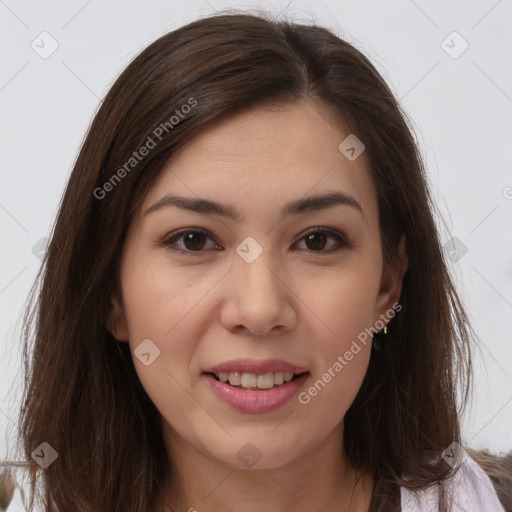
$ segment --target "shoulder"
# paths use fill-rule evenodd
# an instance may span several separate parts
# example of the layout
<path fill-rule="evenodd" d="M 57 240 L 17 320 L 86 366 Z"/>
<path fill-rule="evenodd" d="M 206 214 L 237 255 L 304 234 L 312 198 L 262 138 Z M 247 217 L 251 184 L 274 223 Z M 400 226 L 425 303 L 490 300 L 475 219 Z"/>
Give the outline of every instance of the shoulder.
<path fill-rule="evenodd" d="M 452 504 L 451 512 L 505 512 L 494 489 L 492 482 L 480 466 L 469 455 L 465 453 L 459 470 L 442 484 L 447 502 Z M 440 486 L 438 485 L 417 493 L 401 488 L 401 506 L 402 512 L 436 512 L 438 499 L 440 495 Z"/>

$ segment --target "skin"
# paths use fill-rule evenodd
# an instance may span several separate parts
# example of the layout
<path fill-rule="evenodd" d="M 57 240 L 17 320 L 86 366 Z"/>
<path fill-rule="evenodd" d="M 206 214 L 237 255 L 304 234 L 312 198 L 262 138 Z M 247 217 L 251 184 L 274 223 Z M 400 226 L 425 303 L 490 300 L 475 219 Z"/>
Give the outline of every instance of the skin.
<path fill-rule="evenodd" d="M 368 511 L 373 481 L 369 472 L 355 486 L 355 470 L 346 459 L 342 443 L 344 415 L 355 398 L 367 370 L 371 349 L 371 341 L 305 406 L 295 398 L 274 412 L 245 414 L 231 408 L 214 395 L 200 373 L 209 366 L 239 357 L 260 359 L 279 358 L 308 368 L 311 375 L 301 390 L 306 390 L 345 352 L 364 329 L 374 325 L 398 301 L 407 264 L 403 237 L 399 245 L 395 266 L 383 266 L 376 192 L 365 151 L 355 161 L 349 161 L 337 148 L 351 131 L 341 123 L 333 123 L 320 106 L 304 101 L 285 106 L 254 109 L 237 114 L 207 128 L 174 154 L 148 193 L 139 212 L 130 225 L 120 264 L 121 289 L 119 295 L 112 298 L 111 323 L 115 338 L 129 343 L 132 353 L 143 340 L 150 339 L 161 353 L 148 367 L 133 357 L 139 380 L 163 417 L 164 439 L 176 477 L 158 497 L 174 510 L 221 511 Z M 169 193 L 194 198 L 201 197 L 236 207 L 241 212 L 238 220 L 184 210 L 174 206 L 163 207 L 145 215 L 146 210 Z M 286 202 L 337 190 L 356 199 L 364 213 L 346 205 L 282 217 L 279 212 Z M 183 235 L 173 246 L 189 253 L 172 252 L 162 241 L 180 228 L 204 228 L 211 236 L 187 243 Z M 249 235 L 261 245 L 263 253 L 252 263 L 246 263 L 234 250 Z M 348 239 L 349 245 L 329 253 L 340 244 L 335 238 L 321 236 L 308 242 L 307 231 L 317 226 L 331 227 Z M 236 454 L 249 441 L 257 447 L 262 458 L 251 468 L 244 466 Z"/>

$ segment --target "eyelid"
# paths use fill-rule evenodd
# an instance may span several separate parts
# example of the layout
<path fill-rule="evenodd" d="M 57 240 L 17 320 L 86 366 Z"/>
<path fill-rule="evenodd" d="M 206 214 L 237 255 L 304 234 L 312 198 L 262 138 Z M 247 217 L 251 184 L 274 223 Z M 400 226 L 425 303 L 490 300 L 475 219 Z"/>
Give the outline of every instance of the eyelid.
<path fill-rule="evenodd" d="M 328 235 L 335 239 L 338 243 L 337 247 L 327 250 L 321 250 L 317 251 L 305 249 L 298 249 L 314 255 L 325 255 L 351 247 L 352 245 L 346 235 L 337 229 L 326 226 L 314 226 L 301 233 L 294 245 L 300 242 L 310 234 L 323 234 Z M 191 233 L 201 234 L 213 241 L 217 243 L 213 236 L 205 229 L 197 227 L 185 227 L 177 230 L 165 236 L 159 244 L 174 252 L 188 255 L 197 256 L 203 254 L 204 250 L 197 251 L 178 249 L 171 247 L 171 244 L 179 240 L 183 235 Z"/>
<path fill-rule="evenodd" d="M 190 233 L 201 234 L 213 241 L 217 243 L 211 234 L 206 230 L 202 228 L 197 227 L 188 227 L 179 229 L 165 236 L 159 244 L 174 252 L 195 256 L 197 256 L 204 252 L 203 250 L 199 251 L 193 251 L 180 249 L 171 247 L 171 244 L 176 242 L 184 235 Z"/>
<path fill-rule="evenodd" d="M 337 239 L 341 242 L 346 245 L 351 245 L 346 235 L 337 229 L 324 226 L 315 226 L 300 234 L 298 241 L 302 240 L 302 239 L 311 234 L 315 234 L 317 233 L 330 235 Z"/>

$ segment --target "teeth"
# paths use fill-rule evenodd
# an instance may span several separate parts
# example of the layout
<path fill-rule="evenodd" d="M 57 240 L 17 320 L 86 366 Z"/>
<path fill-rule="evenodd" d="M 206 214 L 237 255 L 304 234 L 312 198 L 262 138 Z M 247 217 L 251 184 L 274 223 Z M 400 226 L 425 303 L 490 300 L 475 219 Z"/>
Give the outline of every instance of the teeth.
<path fill-rule="evenodd" d="M 257 387 L 257 385 L 258 379 L 256 375 L 251 373 L 242 373 L 241 379 L 241 383 L 242 387 L 248 388 L 252 388 Z"/>
<path fill-rule="evenodd" d="M 217 376 L 221 382 L 227 382 L 233 386 L 240 386 L 248 389 L 252 388 L 265 389 L 271 389 L 272 387 L 281 385 L 285 382 L 290 382 L 293 378 L 294 374 L 291 372 L 270 372 L 259 375 L 253 373 L 231 372 L 220 372 Z"/>
<path fill-rule="evenodd" d="M 284 372 L 276 372 L 274 375 L 274 381 L 275 385 L 280 385 L 284 383 Z"/>

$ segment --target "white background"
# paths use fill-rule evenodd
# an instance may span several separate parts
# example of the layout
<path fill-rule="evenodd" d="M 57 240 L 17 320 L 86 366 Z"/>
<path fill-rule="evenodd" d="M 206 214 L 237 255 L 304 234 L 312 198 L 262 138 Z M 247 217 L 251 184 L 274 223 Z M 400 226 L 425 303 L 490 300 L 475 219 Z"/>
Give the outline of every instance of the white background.
<path fill-rule="evenodd" d="M 399 0 L 341 0 L 244 3 L 192 0 L 184 8 L 176 1 L 73 0 L 47 2 L 0 0 L 1 73 L 0 78 L 1 131 L 0 232 L 0 459 L 7 457 L 8 426 L 14 430 L 19 397 L 19 316 L 41 261 L 32 250 L 49 231 L 65 184 L 80 145 L 99 102 L 122 69 L 139 52 L 158 37 L 201 16 L 230 7 L 247 10 L 259 7 L 278 13 L 285 9 L 289 18 L 326 25 L 366 54 L 381 72 L 413 121 L 435 196 L 449 229 L 442 234 L 443 244 L 453 237 L 459 238 L 468 251 L 453 267 L 454 275 L 483 346 L 475 354 L 475 394 L 472 407 L 465 420 L 465 444 L 504 453 L 512 449 L 512 9 L 512 0 L 453 1 Z M 57 50 L 45 60 L 32 49 L 31 44 L 51 49 L 49 36 L 39 36 L 46 30 L 58 44 Z M 441 45 L 444 40 L 456 52 L 463 42 L 451 33 L 457 31 L 470 46 L 457 58 L 452 58 Z"/>

